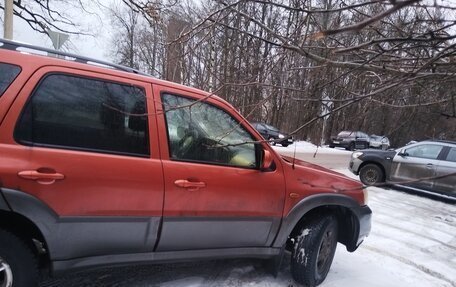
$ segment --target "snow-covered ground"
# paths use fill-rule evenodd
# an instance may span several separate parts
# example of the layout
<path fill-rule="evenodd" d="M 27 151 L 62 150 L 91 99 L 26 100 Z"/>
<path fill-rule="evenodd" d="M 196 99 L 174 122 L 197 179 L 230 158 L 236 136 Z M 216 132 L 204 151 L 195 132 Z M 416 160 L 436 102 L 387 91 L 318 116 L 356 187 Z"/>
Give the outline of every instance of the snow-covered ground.
<path fill-rule="evenodd" d="M 275 145 L 273 148 L 279 152 L 292 152 L 296 151 L 298 153 L 316 153 L 314 152 L 325 154 L 348 154 L 352 153 L 343 148 L 330 148 L 327 146 L 318 146 L 306 141 L 298 141 L 293 143 L 293 144 L 286 147 L 283 147 L 279 144 Z"/>
<path fill-rule="evenodd" d="M 369 204 L 373 212 L 373 222 L 371 234 L 356 252 L 348 253 L 343 246 L 339 245 L 329 275 L 321 287 L 339 287 L 343 286 L 358 287 L 456 287 L 456 206 L 394 190 L 378 188 L 369 188 L 370 195 Z M 289 287 L 298 285 L 292 281 L 289 271 L 289 264 L 284 264 L 276 278 L 266 272 L 260 260 L 251 260 L 239 259 L 159 265 L 104 269 L 99 271 L 83 272 L 66 277 L 42 282 L 42 286 L 151 286 L 174 287 L 218 286 L 222 287 L 243 286 L 284 286 Z M 353 177 L 347 169 L 337 170 Z"/>
<path fill-rule="evenodd" d="M 327 279 L 321 286 L 399 286 L 403 287 L 408 286 L 456 286 L 456 206 L 394 190 L 369 187 L 369 205 L 373 211 L 373 220 L 371 234 L 356 252 L 352 254 L 347 253 L 339 247 L 330 273 Z M 346 170 L 338 170 L 349 176 L 357 178 Z"/>

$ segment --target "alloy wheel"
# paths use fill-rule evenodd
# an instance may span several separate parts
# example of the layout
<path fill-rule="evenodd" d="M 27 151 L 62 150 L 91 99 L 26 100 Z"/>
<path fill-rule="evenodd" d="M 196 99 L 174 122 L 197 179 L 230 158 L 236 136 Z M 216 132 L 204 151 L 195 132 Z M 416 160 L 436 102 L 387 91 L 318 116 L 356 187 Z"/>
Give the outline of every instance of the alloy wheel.
<path fill-rule="evenodd" d="M 0 257 L 0 287 L 11 287 L 13 283 L 13 276 L 12 271 L 10 266 L 4 259 Z"/>
<path fill-rule="evenodd" d="M 378 180 L 378 175 L 376 171 L 377 170 L 372 169 L 368 169 L 365 174 L 365 178 L 366 182 L 368 182 L 372 184 L 376 183 Z"/>

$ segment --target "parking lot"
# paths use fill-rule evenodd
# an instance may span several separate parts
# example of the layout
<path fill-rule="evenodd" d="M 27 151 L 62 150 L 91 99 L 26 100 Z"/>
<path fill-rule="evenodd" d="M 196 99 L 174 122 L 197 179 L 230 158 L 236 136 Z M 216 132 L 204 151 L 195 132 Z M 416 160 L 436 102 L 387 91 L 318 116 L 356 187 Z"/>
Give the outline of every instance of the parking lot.
<path fill-rule="evenodd" d="M 422 287 L 429 286 L 456 287 L 456 206 L 426 198 L 393 190 L 378 188 L 369 188 L 370 195 L 369 204 L 373 211 L 373 225 L 371 234 L 355 253 L 347 253 L 342 245 L 338 246 L 332 268 L 326 280 L 320 286 L 324 287 L 347 286 L 355 287 L 374 286 Z M 128 267 L 124 268 L 120 267 L 78 273 L 55 279 L 44 279 L 40 286 L 220 286 L 297 286 L 291 279 L 287 262 L 283 264 L 276 279 L 266 271 L 260 260 L 218 260 L 214 261 Z M 320 152 L 315 157 L 312 151 L 296 153 L 298 158 L 321 164 L 353 177 L 344 166 L 344 162 L 348 162 L 350 154 L 341 150 L 330 153 Z M 290 148 L 278 148 L 279 152 L 290 154 L 294 151 Z"/>

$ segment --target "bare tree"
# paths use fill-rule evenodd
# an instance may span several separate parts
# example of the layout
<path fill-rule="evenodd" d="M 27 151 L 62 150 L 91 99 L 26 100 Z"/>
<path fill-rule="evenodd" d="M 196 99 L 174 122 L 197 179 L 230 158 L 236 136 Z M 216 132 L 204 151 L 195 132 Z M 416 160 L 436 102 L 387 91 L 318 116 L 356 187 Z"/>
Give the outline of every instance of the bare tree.
<path fill-rule="evenodd" d="M 456 138 L 455 67 L 455 47 L 456 5 L 451 1 L 385 0 L 360 1 L 308 0 L 229 0 L 221 1 L 203 0 L 197 5 L 190 1 L 161 1 L 123 0 L 126 9 L 116 21 L 120 26 L 116 52 L 118 61 L 144 70 L 156 76 L 213 91 L 228 100 L 251 120 L 265 121 L 292 132 L 297 137 L 311 140 L 318 143 L 343 129 L 362 129 L 369 133 L 387 134 L 397 146 L 413 139 L 436 138 L 441 137 Z M 56 14 L 53 1 L 35 1 L 40 3 L 25 7 L 21 1 L 15 1 L 15 14 L 35 15 L 29 23 L 42 32 L 50 25 L 47 21 L 57 25 L 53 18 L 62 21 L 61 27 L 76 27 L 62 14 Z M 84 2 L 67 0 L 60 3 L 84 7 Z"/>

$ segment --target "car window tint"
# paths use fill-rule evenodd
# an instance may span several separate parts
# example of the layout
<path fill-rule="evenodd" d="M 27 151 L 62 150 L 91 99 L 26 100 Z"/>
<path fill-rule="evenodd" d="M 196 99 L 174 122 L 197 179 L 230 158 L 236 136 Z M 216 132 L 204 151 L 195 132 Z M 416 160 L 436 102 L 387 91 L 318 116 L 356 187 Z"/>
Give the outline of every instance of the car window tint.
<path fill-rule="evenodd" d="M 146 100 L 145 93 L 141 88 L 98 80 L 67 75 L 53 74 L 44 78 L 34 92 L 24 110 L 16 128 L 15 137 L 19 142 L 30 145 L 50 146 L 65 148 L 145 156 L 149 154 L 148 126 L 146 112 Z"/>
<path fill-rule="evenodd" d="M 167 94 L 162 94 L 162 100 L 165 111 L 168 132 L 170 152 L 170 158 L 177 160 L 187 160 L 234 166 L 253 168 L 257 166 L 255 146 L 252 142 L 253 138 L 237 121 L 224 111 L 210 104 L 199 102 L 183 97 Z"/>
<path fill-rule="evenodd" d="M 447 161 L 456 162 L 456 148 L 450 148 L 449 152 L 446 158 Z"/>
<path fill-rule="evenodd" d="M 14 80 L 20 72 L 21 68 L 17 66 L 9 64 L 4 63 L 0 63 L 0 98 L 9 86 Z"/>
<path fill-rule="evenodd" d="M 424 144 L 418 146 L 407 148 L 406 151 L 408 154 L 408 156 L 422 158 L 433 159 L 437 159 L 440 152 L 442 150 L 442 146 L 438 145 L 428 144 Z"/>

